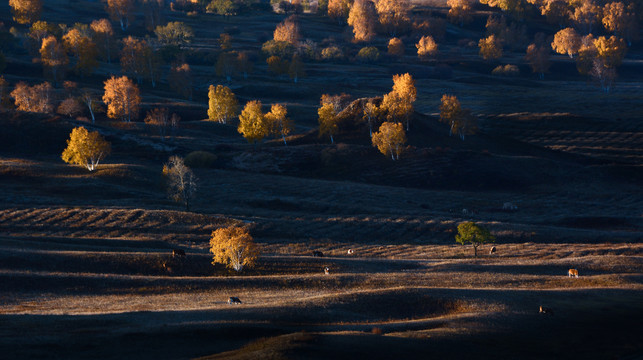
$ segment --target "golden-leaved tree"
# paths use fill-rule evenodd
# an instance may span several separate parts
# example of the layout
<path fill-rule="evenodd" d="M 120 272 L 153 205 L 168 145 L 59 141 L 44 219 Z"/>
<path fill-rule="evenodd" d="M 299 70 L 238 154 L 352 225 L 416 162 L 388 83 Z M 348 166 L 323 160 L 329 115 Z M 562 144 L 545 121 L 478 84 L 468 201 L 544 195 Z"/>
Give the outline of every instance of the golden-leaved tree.
<path fill-rule="evenodd" d="M 553 50 L 560 54 L 567 54 L 571 59 L 576 54 L 577 54 L 581 46 L 581 39 L 578 33 L 572 28 L 566 28 L 557 32 L 554 36 L 551 46 Z"/>
<path fill-rule="evenodd" d="M 111 78 L 104 82 L 104 94 L 102 98 L 104 102 L 108 105 L 107 113 L 108 117 L 115 119 L 119 118 L 129 122 L 133 119 L 138 119 L 139 107 L 141 99 L 138 87 L 128 78 L 124 76 L 117 78 L 113 76 Z"/>
<path fill-rule="evenodd" d="M 286 137 L 292 130 L 293 126 L 291 120 L 287 118 L 287 109 L 284 105 L 278 104 L 273 104 L 271 107 L 271 111 L 265 115 L 266 121 L 268 122 L 271 129 L 271 133 L 276 136 L 280 136 L 285 144 L 287 146 Z"/>
<path fill-rule="evenodd" d="M 449 125 L 450 129 L 450 135 L 458 134 L 463 141 L 466 135 L 476 134 L 477 128 L 477 120 L 475 116 L 471 114 L 470 110 L 462 108 L 460 103 L 456 96 L 444 94 L 441 99 L 440 112 L 440 121 Z"/>
<path fill-rule="evenodd" d="M 90 75 L 98 65 L 98 61 L 96 59 L 98 51 L 97 50 L 96 45 L 90 36 L 87 25 L 82 26 L 84 27 L 75 27 L 69 30 L 63 37 L 63 44 L 66 50 L 72 54 L 75 57 L 76 61 L 74 68 L 77 73 L 81 75 Z"/>
<path fill-rule="evenodd" d="M 382 26 L 391 36 L 395 36 L 398 32 L 408 25 L 410 21 L 410 17 L 409 15 L 411 7 L 409 0 L 379 0 L 376 4 L 377 12 L 379 16 L 379 21 Z"/>
<path fill-rule="evenodd" d="M 213 256 L 212 265 L 223 264 L 232 269 L 238 272 L 242 271 L 246 267 L 253 267 L 260 255 L 260 249 L 255 243 L 252 237 L 246 228 L 237 226 L 231 226 L 218 229 L 212 232 L 210 243 L 210 251 Z"/>
<path fill-rule="evenodd" d="M 351 0 L 328 0 L 328 16 L 332 18 L 337 19 L 340 23 L 346 20 L 349 14 L 351 6 L 353 1 Z"/>
<path fill-rule="evenodd" d="M 494 35 L 490 35 L 487 37 L 479 40 L 479 52 L 481 57 L 485 60 L 492 60 L 499 59 L 503 55 L 501 41 Z"/>
<path fill-rule="evenodd" d="M 334 105 L 330 103 L 323 103 L 318 110 L 319 132 L 320 137 L 325 134 L 328 134 L 330 137 L 331 143 L 334 143 L 334 135 L 336 135 L 338 130 L 338 115 Z"/>
<path fill-rule="evenodd" d="M 438 46 L 434 39 L 430 36 L 423 36 L 416 45 L 418 57 L 423 58 L 434 56 L 438 53 Z"/>
<path fill-rule="evenodd" d="M 111 52 L 113 45 L 113 40 L 114 32 L 110 22 L 106 19 L 101 19 L 95 20 L 90 24 L 90 29 L 92 30 L 92 34 L 94 41 L 97 45 L 99 52 L 104 59 L 109 63 L 111 63 Z"/>
<path fill-rule="evenodd" d="M 527 47 L 525 58 L 530 65 L 534 73 L 538 74 L 539 78 L 543 80 L 545 72 L 548 72 L 550 65 L 549 59 L 549 55 L 550 51 L 547 46 L 537 46 L 534 42 Z"/>
<path fill-rule="evenodd" d="M 134 19 L 135 1 L 133 0 L 107 0 L 107 10 L 112 20 L 121 22 L 120 23 L 122 31 L 126 30 L 129 25 L 129 22 Z"/>
<path fill-rule="evenodd" d="M 27 24 L 32 23 L 39 19 L 42 8 L 42 0 L 9 0 L 9 4 L 13 15 L 13 19 L 20 24 Z"/>
<path fill-rule="evenodd" d="M 381 125 L 378 131 L 373 134 L 372 141 L 373 146 L 377 147 L 380 152 L 385 155 L 390 155 L 392 160 L 399 160 L 399 156 L 402 152 L 404 148 L 404 144 L 406 143 L 406 135 L 402 123 L 384 122 Z"/>
<path fill-rule="evenodd" d="M 355 0 L 350 10 L 348 18 L 348 23 L 353 29 L 354 37 L 355 41 L 361 42 L 364 41 L 370 41 L 375 37 L 376 33 L 377 11 L 373 2 L 369 0 Z"/>
<path fill-rule="evenodd" d="M 296 17 L 294 16 L 290 16 L 281 23 L 277 25 L 275 30 L 273 36 L 274 41 L 282 41 L 287 42 L 294 45 L 297 45 L 300 37 L 299 28 Z"/>
<path fill-rule="evenodd" d="M 409 131 L 410 125 L 410 118 L 413 112 L 413 104 L 417 98 L 417 91 L 415 85 L 415 81 L 409 73 L 399 74 L 393 76 L 393 80 L 394 84 L 391 92 L 384 95 L 382 103 L 379 107 L 387 114 L 386 116 L 389 121 L 398 122 L 406 121 L 406 130 Z"/>
<path fill-rule="evenodd" d="M 237 129 L 249 143 L 253 143 L 256 147 L 257 143 L 262 141 L 270 132 L 270 126 L 262 111 L 262 105 L 260 101 L 255 100 L 247 103 L 239 116 L 240 123 Z"/>
<path fill-rule="evenodd" d="M 52 34 L 42 40 L 42 45 L 40 49 L 41 59 L 45 70 L 48 70 L 52 75 L 55 84 L 63 77 L 65 68 L 69 61 L 63 47 Z"/>
<path fill-rule="evenodd" d="M 51 113 L 53 110 L 52 98 L 53 88 L 48 81 L 38 85 L 30 86 L 23 82 L 19 82 L 15 87 L 15 88 L 10 94 L 14 99 L 17 110 L 21 111 L 41 113 Z"/>
<path fill-rule="evenodd" d="M 634 4 L 625 5 L 623 2 L 611 2 L 604 5 L 603 12 L 602 22 L 606 30 L 623 37 L 627 40 L 629 46 L 631 46 L 632 41 L 637 40 L 640 32 L 640 28 L 636 16 Z"/>
<path fill-rule="evenodd" d="M 221 85 L 213 86 L 215 85 L 210 85 L 208 94 L 209 100 L 208 116 L 209 120 L 213 120 L 224 124 L 236 115 L 238 111 L 239 105 L 234 93 L 227 87 Z"/>
<path fill-rule="evenodd" d="M 447 0 L 447 6 L 449 6 L 448 18 L 449 18 L 451 22 L 456 23 L 461 27 L 472 20 L 472 11 L 471 0 Z"/>
<path fill-rule="evenodd" d="M 397 38 L 391 38 L 388 43 L 388 52 L 390 55 L 397 56 L 399 57 L 404 55 L 404 45 L 401 39 Z"/>
<path fill-rule="evenodd" d="M 70 164 L 76 164 L 85 167 L 90 171 L 95 170 L 98 165 L 111 151 L 111 144 L 103 138 L 97 131 L 90 132 L 83 127 L 76 127 L 71 132 L 70 137 L 67 141 L 67 147 L 62 154 L 62 160 Z"/>

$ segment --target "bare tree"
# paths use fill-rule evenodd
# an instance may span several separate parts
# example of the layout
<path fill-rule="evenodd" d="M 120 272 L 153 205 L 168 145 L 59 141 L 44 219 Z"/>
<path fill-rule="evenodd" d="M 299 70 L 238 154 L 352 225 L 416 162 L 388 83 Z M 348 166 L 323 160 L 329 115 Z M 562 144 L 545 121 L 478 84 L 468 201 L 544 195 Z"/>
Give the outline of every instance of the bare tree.
<path fill-rule="evenodd" d="M 184 159 L 176 155 L 170 157 L 168 163 L 164 164 L 163 169 L 163 173 L 167 180 L 168 195 L 176 202 L 181 202 L 185 205 L 186 211 L 189 211 L 191 202 L 196 191 L 196 185 L 197 179 L 190 168 L 184 164 Z"/>

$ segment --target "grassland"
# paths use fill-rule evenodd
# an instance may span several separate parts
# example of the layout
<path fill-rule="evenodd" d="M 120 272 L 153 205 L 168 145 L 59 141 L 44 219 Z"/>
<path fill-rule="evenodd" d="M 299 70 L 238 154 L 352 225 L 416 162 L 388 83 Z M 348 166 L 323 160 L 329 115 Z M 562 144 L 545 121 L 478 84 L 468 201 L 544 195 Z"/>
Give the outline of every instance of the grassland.
<path fill-rule="evenodd" d="M 353 359 L 357 358 L 636 359 L 643 356 L 639 319 L 643 318 L 643 171 L 643 133 L 640 122 L 642 70 L 640 44 L 631 47 L 613 91 L 607 95 L 574 71 L 573 62 L 557 56 L 544 81 L 537 80 L 516 51 L 501 60 L 519 64 L 522 74 L 514 79 L 489 75 L 494 65 L 480 61 L 476 49 L 457 46 L 459 40 L 481 37 L 487 13 L 481 13 L 465 28 L 448 25 L 437 62 L 422 62 L 413 55 L 413 36 L 408 36 L 406 56 L 367 64 L 350 61 L 306 63 L 307 76 L 294 85 L 287 77 L 270 74 L 261 60 L 249 78 L 235 77 L 230 85 L 241 101 L 285 102 L 297 126 L 286 147 L 277 139 L 255 149 L 237 134 L 235 126 L 205 122 L 207 86 L 223 82 L 212 71 L 217 37 L 223 30 L 233 33 L 233 48 L 256 50 L 284 16 L 266 12 L 226 18 L 171 12 L 166 19 L 187 22 L 197 35 L 189 53 L 195 76 L 195 101 L 179 100 L 163 80 L 156 89 L 143 82 L 143 109 L 166 105 L 184 117 L 180 127 L 167 139 L 140 122 L 122 125 L 100 116 L 95 126 L 76 119 L 5 111 L 0 117 L 0 358 L 56 358 Z M 409 139 L 410 148 L 398 162 L 389 161 L 368 143 L 368 134 L 342 133 L 333 146 L 316 135 L 316 112 L 320 94 L 347 92 L 355 98 L 380 95 L 390 90 L 392 74 L 409 71 L 415 76 L 419 94 Z M 212 263 L 207 248 L 211 231 L 229 224 L 246 224 L 263 250 L 257 266 L 238 274 Z M 194 169 L 200 184 L 191 213 L 166 198 L 160 168 L 171 154 L 185 155 L 196 150 L 210 151 L 218 157 L 213 167 Z M 112 144 L 113 154 L 94 172 L 64 164 L 59 158 L 71 128 L 82 124 L 101 131 Z M 480 118 L 481 132 L 462 141 L 448 135 L 448 129 L 437 121 L 437 106 L 442 93 L 453 93 Z M 302 15 L 302 35 L 320 43 L 330 38 L 355 54 L 359 46 L 345 41 L 344 28 L 325 17 Z M 454 244 L 456 226 L 467 219 L 485 225 L 497 238 L 495 255 L 484 245 L 475 259 L 472 248 Z M 103 17 L 102 4 L 90 1 L 75 14 L 63 0 L 46 3 L 44 13 L 48 21 L 74 23 L 76 16 Z M 6 80 L 41 82 L 41 69 L 26 52 L 8 55 Z M 117 64 L 103 64 L 92 77 L 72 78 L 82 86 L 99 89 L 108 74 L 120 72 Z M 443 2 L 416 2 L 418 13 L 444 18 Z M 7 4 L 0 4 L 0 18 L 9 23 Z M 171 257 L 174 248 L 186 250 L 186 258 Z M 580 278 L 567 278 L 568 268 L 579 269 Z M 553 309 L 554 315 L 538 314 L 539 305 Z M 242 305 L 227 305 L 229 296 L 240 297 Z M 505 201 L 518 205 L 515 211 L 502 210 Z M 135 24 L 130 31 L 141 36 L 145 29 Z M 373 44 L 384 50 L 386 38 L 378 38 Z M 323 251 L 324 258 L 312 257 L 313 251 Z M 440 75 L 446 65 L 451 76 Z"/>

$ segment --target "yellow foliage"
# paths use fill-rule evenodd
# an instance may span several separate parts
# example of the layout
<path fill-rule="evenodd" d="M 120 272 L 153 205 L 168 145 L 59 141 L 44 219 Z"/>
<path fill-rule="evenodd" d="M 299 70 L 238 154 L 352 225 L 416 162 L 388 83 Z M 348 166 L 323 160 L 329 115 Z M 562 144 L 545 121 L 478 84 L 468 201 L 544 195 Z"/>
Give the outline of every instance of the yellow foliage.
<path fill-rule="evenodd" d="M 416 45 L 418 56 L 422 58 L 422 57 L 433 56 L 437 54 L 438 50 L 438 45 L 431 36 L 423 36 Z"/>
<path fill-rule="evenodd" d="M 389 40 L 388 47 L 388 53 L 391 55 L 399 56 L 403 56 L 404 54 L 404 45 L 401 39 L 397 38 L 392 38 Z"/>
<path fill-rule="evenodd" d="M 450 7 L 448 14 L 448 18 L 454 23 L 458 23 L 462 26 L 472 20 L 472 16 L 471 0 L 448 0 L 446 5 Z"/>
<path fill-rule="evenodd" d="M 262 102 L 254 100 L 247 103 L 239 116 L 240 123 L 237 129 L 249 143 L 255 143 L 259 142 L 270 133 L 270 128 L 268 123 L 265 118 L 264 114 L 262 112 Z"/>
<path fill-rule="evenodd" d="M 348 24 L 353 27 L 353 30 L 355 41 L 371 41 L 376 35 L 375 30 L 377 14 L 376 10 L 373 4 L 370 0 L 356 0 L 350 10 L 348 20 Z"/>
<path fill-rule="evenodd" d="M 105 140 L 97 131 L 90 132 L 83 127 L 76 127 L 71 132 L 70 137 L 67 141 L 67 147 L 62 154 L 62 160 L 67 163 L 80 165 L 86 167 L 89 171 L 93 171 L 98 166 L 99 162 L 105 158 L 111 151 L 110 143 Z"/>
<path fill-rule="evenodd" d="M 402 123 L 384 122 L 376 133 L 373 134 L 372 141 L 373 146 L 377 147 L 380 152 L 385 155 L 390 155 L 393 160 L 399 159 L 399 156 L 403 150 L 403 147 L 406 142 L 406 135 Z"/>
<path fill-rule="evenodd" d="M 318 110 L 318 114 L 319 118 L 318 120 L 320 125 L 319 130 L 319 135 L 328 134 L 330 137 L 332 143 L 334 142 L 333 135 L 337 134 L 338 128 L 338 119 L 336 110 L 334 105 L 330 103 L 323 103 L 321 107 Z"/>
<path fill-rule="evenodd" d="M 379 0 L 376 4 L 377 12 L 379 16 L 379 21 L 385 29 L 387 31 L 392 35 L 393 35 L 404 26 L 408 24 L 410 20 L 409 14 L 411 6 L 409 0 Z"/>
<path fill-rule="evenodd" d="M 265 115 L 265 118 L 269 128 L 270 128 L 270 133 L 276 136 L 281 136 L 283 141 L 287 145 L 285 137 L 292 131 L 292 125 L 291 120 L 287 118 L 287 110 L 285 106 L 280 104 L 273 104 L 271 107 L 271 111 Z"/>
<path fill-rule="evenodd" d="M 13 15 L 13 19 L 20 24 L 26 24 L 31 23 L 35 21 L 40 17 L 40 13 L 42 9 L 42 0 L 9 0 L 9 4 L 11 8 Z"/>
<path fill-rule="evenodd" d="M 291 16 L 283 21 L 282 23 L 278 24 L 274 32 L 273 37 L 274 41 L 284 41 L 296 45 L 298 42 L 300 37 L 298 24 L 293 16 Z"/>
<path fill-rule="evenodd" d="M 138 118 L 139 108 L 141 100 L 138 87 L 129 79 L 125 76 L 118 78 L 113 76 L 105 82 L 105 91 L 102 99 L 108 105 L 107 116 L 114 119 L 120 118 L 129 121 Z"/>
<path fill-rule="evenodd" d="M 348 15 L 352 4 L 352 0 L 328 0 L 328 16 L 332 18 L 339 19 L 345 19 Z"/>
<path fill-rule="evenodd" d="M 239 107 L 235 94 L 227 87 L 221 85 L 213 86 L 215 85 L 210 85 L 208 94 L 209 98 L 208 119 L 216 121 L 226 124 L 228 120 L 236 115 Z"/>
<path fill-rule="evenodd" d="M 573 58 L 573 55 L 578 53 L 581 45 L 581 39 L 577 32 L 572 28 L 566 28 L 559 31 L 555 34 L 553 42 L 550 44 L 553 50 L 560 54 L 567 54 L 571 58 Z"/>
<path fill-rule="evenodd" d="M 499 39 L 497 39 L 495 35 L 491 35 L 486 38 L 484 38 L 479 41 L 480 55 L 486 60 L 498 59 L 498 58 L 502 57 L 502 47 Z"/>
<path fill-rule="evenodd" d="M 223 264 L 237 272 L 242 271 L 244 267 L 250 267 L 254 266 L 260 254 L 259 248 L 256 244 L 246 228 L 234 226 L 224 228 L 220 228 L 212 232 L 210 243 L 210 251 L 213 255 L 213 259 L 212 264 Z"/>
<path fill-rule="evenodd" d="M 608 38 L 601 36 L 593 41 L 594 46 L 596 49 L 598 57 L 604 60 L 605 66 L 609 68 L 613 68 L 620 65 L 624 57 L 627 50 L 626 44 L 622 39 L 615 36 Z"/>

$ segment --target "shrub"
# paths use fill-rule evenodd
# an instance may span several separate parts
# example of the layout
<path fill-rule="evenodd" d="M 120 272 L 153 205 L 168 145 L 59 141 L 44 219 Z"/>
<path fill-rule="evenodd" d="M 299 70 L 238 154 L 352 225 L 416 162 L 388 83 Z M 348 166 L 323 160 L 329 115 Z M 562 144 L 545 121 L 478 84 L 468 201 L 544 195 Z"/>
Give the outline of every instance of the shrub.
<path fill-rule="evenodd" d="M 268 56 L 277 56 L 283 58 L 291 58 L 295 51 L 294 45 L 290 43 L 285 41 L 281 41 L 269 40 L 262 45 L 262 51 Z"/>
<path fill-rule="evenodd" d="M 380 55 L 379 50 L 375 47 L 365 47 L 361 49 L 360 50 L 357 55 L 357 59 L 364 62 L 374 62 L 378 60 Z"/>
<path fill-rule="evenodd" d="M 518 76 L 520 72 L 518 67 L 516 65 L 508 64 L 503 66 L 501 65 L 498 66 L 492 70 L 492 74 L 494 75 L 501 76 Z"/>
<path fill-rule="evenodd" d="M 188 166 L 192 168 L 208 168 L 213 167 L 216 162 L 218 158 L 215 154 L 205 151 L 193 151 L 187 155 L 184 159 L 184 163 Z"/>
<path fill-rule="evenodd" d="M 335 60 L 340 60 L 344 57 L 343 53 L 340 48 L 339 48 L 335 46 L 331 46 L 324 48 L 321 53 L 322 60 L 326 60 L 330 61 Z"/>

